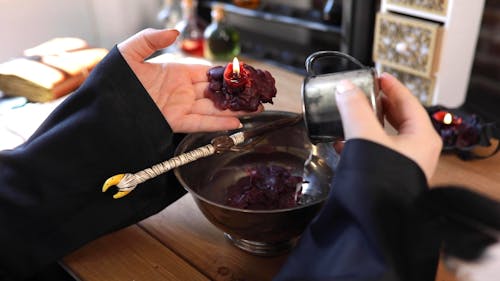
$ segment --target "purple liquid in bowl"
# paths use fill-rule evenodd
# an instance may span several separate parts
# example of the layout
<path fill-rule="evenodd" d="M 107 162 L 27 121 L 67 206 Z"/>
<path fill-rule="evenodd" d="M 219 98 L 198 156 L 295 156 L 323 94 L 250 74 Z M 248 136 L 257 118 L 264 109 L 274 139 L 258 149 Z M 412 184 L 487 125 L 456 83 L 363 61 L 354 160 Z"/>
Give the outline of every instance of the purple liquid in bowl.
<path fill-rule="evenodd" d="M 247 170 L 247 176 L 241 178 L 234 184 L 228 187 L 225 200 L 225 204 L 229 206 L 244 209 L 265 210 L 291 208 L 297 206 L 300 198 L 301 191 L 302 177 L 292 175 L 291 171 L 281 166 L 275 165 L 266 166 L 261 165 L 252 167 Z"/>

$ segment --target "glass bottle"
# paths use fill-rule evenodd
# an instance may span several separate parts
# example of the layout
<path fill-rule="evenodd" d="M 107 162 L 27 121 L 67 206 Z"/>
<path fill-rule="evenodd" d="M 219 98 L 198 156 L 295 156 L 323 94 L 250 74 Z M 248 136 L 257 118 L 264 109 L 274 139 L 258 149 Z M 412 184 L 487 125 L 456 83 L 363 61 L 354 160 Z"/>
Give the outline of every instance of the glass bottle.
<path fill-rule="evenodd" d="M 342 11 L 342 0 L 327 0 L 324 5 L 324 7 L 322 13 L 322 17 L 325 22 L 337 25 L 341 25 Z"/>
<path fill-rule="evenodd" d="M 164 0 L 163 9 L 159 12 L 157 17 L 159 22 L 161 23 L 163 27 L 167 29 L 171 29 L 175 28 L 178 23 L 182 20 L 182 14 L 181 1 L 179 0 Z"/>
<path fill-rule="evenodd" d="M 211 12 L 212 20 L 211 24 L 207 26 L 204 32 L 204 57 L 211 60 L 227 61 L 232 59 L 240 54 L 240 35 L 235 29 L 227 25 L 225 21 L 225 16 L 224 7 L 221 5 L 214 5 Z"/>
<path fill-rule="evenodd" d="M 203 32 L 204 28 L 196 13 L 197 4 L 197 0 L 182 0 L 182 6 L 183 16 L 182 21 L 177 24 L 175 29 L 179 30 L 180 34 L 177 40 L 178 40 L 179 49 L 183 52 L 189 55 L 198 56 L 203 56 Z"/>

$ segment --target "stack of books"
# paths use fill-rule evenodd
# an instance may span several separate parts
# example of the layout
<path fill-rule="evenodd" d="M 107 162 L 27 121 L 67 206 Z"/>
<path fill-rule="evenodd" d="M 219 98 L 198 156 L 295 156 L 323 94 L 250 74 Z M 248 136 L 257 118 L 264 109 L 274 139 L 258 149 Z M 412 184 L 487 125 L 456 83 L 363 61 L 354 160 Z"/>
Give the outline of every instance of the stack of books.
<path fill-rule="evenodd" d="M 108 49 L 90 47 L 86 41 L 79 38 L 65 37 L 50 40 L 32 48 L 25 50 L 22 57 L 15 58 L 0 64 L 0 90 L 4 95 L 11 96 L 21 96 L 25 97 L 32 102 L 47 102 L 68 94 L 72 92 L 80 86 L 91 71 L 104 56 L 108 53 Z"/>

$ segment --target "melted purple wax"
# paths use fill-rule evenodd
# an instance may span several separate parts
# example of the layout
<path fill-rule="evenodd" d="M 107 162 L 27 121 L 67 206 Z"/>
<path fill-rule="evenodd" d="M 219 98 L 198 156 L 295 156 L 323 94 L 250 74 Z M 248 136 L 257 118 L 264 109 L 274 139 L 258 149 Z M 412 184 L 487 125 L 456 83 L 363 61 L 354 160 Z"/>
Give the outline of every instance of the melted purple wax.
<path fill-rule="evenodd" d="M 218 66 L 210 68 L 207 73 L 209 84 L 205 91 L 205 96 L 212 100 L 217 108 L 222 110 L 229 109 L 233 111 L 247 111 L 251 112 L 257 110 L 260 104 L 265 103 L 273 103 L 272 99 L 276 96 L 275 80 L 269 72 L 265 70 L 256 69 L 247 64 L 240 63 L 240 74 L 235 78 L 232 67 L 232 63 L 229 63 L 226 67 Z"/>
<path fill-rule="evenodd" d="M 480 140 L 481 134 L 481 124 L 479 119 L 477 115 L 465 115 L 461 117 L 464 120 L 458 124 L 445 124 L 441 121 L 434 118 L 430 118 L 435 128 L 440 135 L 443 141 L 444 148 L 466 148 L 471 147 L 478 144 Z"/>
<path fill-rule="evenodd" d="M 242 178 L 228 188 L 226 196 L 226 205 L 233 207 L 245 209 L 264 210 L 288 208 L 297 206 L 300 198 L 301 190 L 302 177 L 292 175 L 289 170 L 280 166 L 272 165 L 270 166 L 259 166 L 248 169 L 248 175 Z"/>

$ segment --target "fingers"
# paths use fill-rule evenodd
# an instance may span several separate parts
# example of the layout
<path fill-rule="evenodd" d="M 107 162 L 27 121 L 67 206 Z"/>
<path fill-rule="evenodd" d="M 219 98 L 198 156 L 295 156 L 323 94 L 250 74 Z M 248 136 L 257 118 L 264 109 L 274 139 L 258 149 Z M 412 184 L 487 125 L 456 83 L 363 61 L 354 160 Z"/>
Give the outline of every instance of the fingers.
<path fill-rule="evenodd" d="M 192 86 L 194 86 L 195 96 L 196 94 L 196 99 L 203 99 L 205 96 L 205 91 L 209 84 L 208 82 L 198 82 L 200 83 L 196 83 Z"/>
<path fill-rule="evenodd" d="M 172 129 L 177 133 L 207 132 L 237 129 L 241 127 L 241 121 L 236 117 L 231 117 L 203 115 L 191 114 L 184 117 L 182 122 L 179 122 L 178 126 L 174 126 L 171 124 Z"/>
<path fill-rule="evenodd" d="M 336 90 L 336 98 L 337 104 L 341 117 L 344 130 L 345 139 L 358 138 L 363 138 L 372 140 L 376 137 L 381 135 L 384 133 L 383 129 L 374 112 L 365 94 L 351 82 L 344 80 L 339 83 Z"/>
<path fill-rule="evenodd" d="M 392 142 L 392 148 L 413 160 L 422 168 L 428 181 L 434 173 L 436 167 L 442 146 L 442 142 L 439 136 L 433 127 L 428 114 L 415 96 L 401 83 L 396 78 L 384 72 L 380 77 L 381 87 L 385 95 L 384 104 L 384 109 L 387 119 L 399 133 L 395 136 L 391 136 Z"/>
<path fill-rule="evenodd" d="M 221 116 L 240 116 L 259 113 L 263 111 L 263 107 L 261 104 L 255 112 L 240 111 L 232 111 L 228 109 L 224 110 L 220 110 L 216 108 L 213 101 L 207 98 L 203 98 L 195 101 L 195 102 L 191 109 L 192 114 L 208 115 Z"/>
<path fill-rule="evenodd" d="M 168 69 L 174 74 L 172 75 L 177 75 L 180 73 L 186 73 L 189 78 L 191 83 L 196 84 L 194 83 L 208 82 L 207 71 L 209 70 L 210 66 L 205 65 L 201 64 L 194 64 L 174 63 L 168 63 Z"/>
<path fill-rule="evenodd" d="M 344 141 L 335 141 L 332 145 L 335 151 L 339 154 L 341 154 L 342 151 L 344 147 Z"/>
<path fill-rule="evenodd" d="M 137 60 L 141 60 L 142 61 L 152 55 L 156 51 L 164 48 L 172 44 L 176 39 L 180 31 L 174 30 L 161 30 L 149 28 L 141 31 L 126 40 L 118 45 L 119 50 L 122 54 L 126 54 Z"/>
<path fill-rule="evenodd" d="M 209 70 L 210 66 L 198 64 L 192 64 L 194 65 L 189 65 L 188 70 L 189 71 L 192 82 L 192 83 L 207 82 L 208 82 L 207 71 Z"/>
<path fill-rule="evenodd" d="M 383 73 L 380 77 L 381 88 L 386 97 L 383 100 L 384 109 L 387 119 L 392 126 L 401 133 L 413 133 L 423 129 L 429 127 L 430 123 L 428 115 L 423 107 L 417 99 L 404 85 L 391 75 L 387 73 Z"/>

